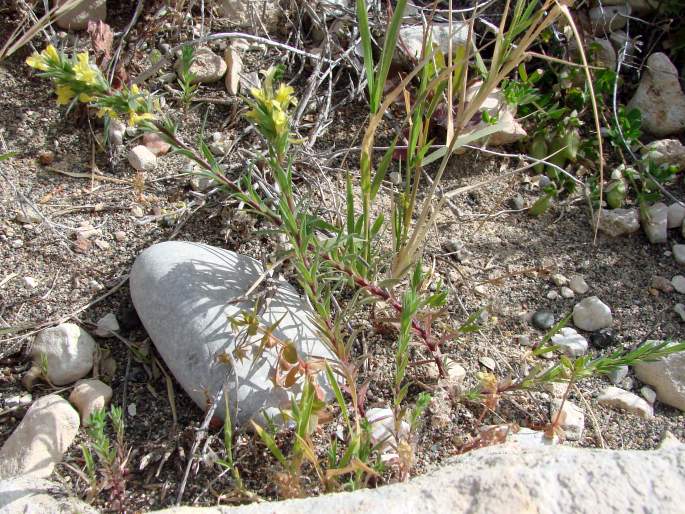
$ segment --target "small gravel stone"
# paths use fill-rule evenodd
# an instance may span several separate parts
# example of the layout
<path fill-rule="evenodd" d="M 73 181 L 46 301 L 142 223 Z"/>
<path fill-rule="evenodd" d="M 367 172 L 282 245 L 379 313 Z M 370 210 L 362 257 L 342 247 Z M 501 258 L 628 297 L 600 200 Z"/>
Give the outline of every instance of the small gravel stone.
<path fill-rule="evenodd" d="M 592 296 L 584 299 L 575 305 L 573 311 L 573 321 L 576 327 L 589 332 L 593 332 L 600 329 L 610 327 L 613 322 L 612 314 L 610 308 L 605 304 L 596 296 Z"/>
<path fill-rule="evenodd" d="M 681 227 L 685 218 L 685 206 L 683 206 L 679 203 L 674 203 L 668 206 L 667 217 L 667 226 L 669 229 Z"/>
<path fill-rule="evenodd" d="M 192 83 L 208 83 L 215 82 L 222 78 L 227 69 L 227 65 L 223 57 L 216 54 L 210 49 L 206 47 L 200 47 L 195 50 L 193 57 L 193 61 L 190 67 L 189 72 L 194 75 Z M 182 63 L 180 57 L 176 64 L 176 68 L 177 74 L 180 74 Z"/>
<path fill-rule="evenodd" d="M 34 289 L 38 284 L 35 278 L 28 276 L 22 278 L 25 286 L 29 289 Z"/>
<path fill-rule="evenodd" d="M 518 194 L 511 198 L 511 206 L 516 210 L 521 210 L 525 208 L 525 202 L 523 197 L 519 194 Z"/>
<path fill-rule="evenodd" d="M 171 147 L 159 134 L 153 133 L 145 133 L 143 136 L 143 143 L 155 156 L 159 156 L 164 155 L 169 152 Z"/>
<path fill-rule="evenodd" d="M 391 172 L 389 175 L 389 179 L 392 184 L 395 185 L 400 185 L 402 181 L 400 173 L 396 172 Z"/>
<path fill-rule="evenodd" d="M 555 285 L 558 287 L 566 286 L 569 282 L 568 278 L 561 274 L 553 274 L 551 278 Z"/>
<path fill-rule="evenodd" d="M 111 245 L 106 241 L 101 239 L 96 239 L 92 242 L 101 250 L 106 250 L 110 249 Z"/>
<path fill-rule="evenodd" d="M 677 275 L 672 278 L 671 283 L 676 291 L 681 294 L 685 294 L 685 276 L 679 275 Z"/>
<path fill-rule="evenodd" d="M 123 231 L 117 231 L 113 234 L 116 241 L 121 242 L 125 240 L 126 238 L 126 233 Z"/>
<path fill-rule="evenodd" d="M 677 263 L 681 265 L 685 265 L 685 244 L 675 244 L 673 247 L 673 255 Z"/>
<path fill-rule="evenodd" d="M 495 370 L 497 366 L 495 360 L 490 357 L 486 356 L 484 356 L 479 358 L 479 363 L 485 367 L 490 370 Z"/>
<path fill-rule="evenodd" d="M 36 224 L 41 222 L 42 220 L 38 212 L 31 207 L 27 205 L 22 209 L 16 209 L 15 219 L 18 223 L 25 224 Z"/>
<path fill-rule="evenodd" d="M 532 317 L 532 324 L 537 328 L 542 330 L 546 330 L 550 328 L 554 325 L 555 321 L 555 317 L 551 312 L 543 310 L 539 310 L 534 313 Z"/>
<path fill-rule="evenodd" d="M 30 393 L 23 393 L 25 394 L 15 395 L 8 397 L 4 400 L 4 407 L 10 409 L 8 408 L 22 407 L 30 405 L 34 399 Z"/>
<path fill-rule="evenodd" d="M 137 408 L 135 403 L 132 403 L 127 406 L 127 412 L 129 416 L 134 417 L 137 415 Z"/>
<path fill-rule="evenodd" d="M 569 327 L 563 327 L 560 331 L 551 338 L 552 343 L 558 346 L 561 352 L 570 357 L 577 357 L 586 353 L 588 349 L 588 343 L 586 339 L 575 330 Z"/>
<path fill-rule="evenodd" d="M 531 345 L 531 341 L 529 336 L 527 335 L 515 335 L 514 339 L 519 345 L 524 346 L 529 346 Z"/>
<path fill-rule="evenodd" d="M 583 294 L 588 293 L 589 287 L 585 280 L 583 276 L 579 275 L 573 275 L 570 279 L 568 284 L 570 288 L 574 293 L 579 294 Z"/>
<path fill-rule="evenodd" d="M 585 422 L 585 418 L 583 410 L 575 404 L 568 400 L 564 401 L 560 399 L 554 399 L 550 406 L 550 416 L 553 421 L 559 416 L 561 429 L 563 429 L 567 439 L 571 441 L 578 441 L 582 438 Z"/>
<path fill-rule="evenodd" d="M 667 278 L 660 276 L 656 275 L 651 278 L 651 287 L 659 291 L 666 293 L 670 293 L 674 291 L 674 288 L 671 282 Z"/>
<path fill-rule="evenodd" d="M 94 334 L 100 337 L 111 337 L 113 332 L 118 332 L 120 328 L 118 321 L 115 314 L 112 312 L 110 312 L 98 320 L 96 329 L 94 330 Z"/>
<path fill-rule="evenodd" d="M 550 300 L 555 300 L 559 298 L 559 293 L 555 290 L 551 290 L 547 293 L 546 298 Z"/>
<path fill-rule="evenodd" d="M 682 321 L 685 321 L 685 304 L 679 303 L 677 303 L 673 308 L 674 312 L 677 313 L 680 317 Z"/>
<path fill-rule="evenodd" d="M 150 151 L 145 145 L 137 145 L 130 150 L 128 156 L 128 161 L 135 170 L 140 171 L 148 171 L 155 168 L 157 160 L 155 154 Z"/>
<path fill-rule="evenodd" d="M 12 248 L 17 249 L 21 248 L 24 244 L 23 240 L 19 239 L 15 239 L 17 240 L 13 240 L 11 243 Z"/>
<path fill-rule="evenodd" d="M 609 386 L 603 390 L 597 399 L 598 404 L 609 407 L 621 409 L 644 418 L 649 418 L 653 417 L 653 407 L 643 399 L 632 393 L 614 386 Z"/>
<path fill-rule="evenodd" d="M 561 288 L 561 296 L 564 298 L 571 299 L 569 298 L 574 298 L 575 294 L 573 290 L 570 288 L 565 286 Z"/>
<path fill-rule="evenodd" d="M 627 365 L 623 365 L 615 368 L 609 373 L 609 378 L 612 384 L 616 385 L 622 382 L 628 375 L 629 369 Z"/>
<path fill-rule="evenodd" d="M 645 400 L 651 405 L 655 404 L 656 398 L 656 392 L 651 388 L 647 386 L 643 386 L 640 390 L 640 392 Z"/>
<path fill-rule="evenodd" d="M 143 216 L 144 214 L 142 207 L 138 205 L 133 205 L 135 206 L 131 207 L 131 212 L 133 216 L 139 218 Z"/>
<path fill-rule="evenodd" d="M 602 329 L 590 335 L 590 343 L 595 347 L 601 349 L 606 348 L 614 344 L 615 338 L 615 334 L 613 330 L 606 328 L 608 329 Z"/>
<path fill-rule="evenodd" d="M 46 166 L 50 165 L 54 162 L 55 158 L 55 153 L 49 150 L 44 150 L 38 153 L 38 160 L 40 164 Z"/>

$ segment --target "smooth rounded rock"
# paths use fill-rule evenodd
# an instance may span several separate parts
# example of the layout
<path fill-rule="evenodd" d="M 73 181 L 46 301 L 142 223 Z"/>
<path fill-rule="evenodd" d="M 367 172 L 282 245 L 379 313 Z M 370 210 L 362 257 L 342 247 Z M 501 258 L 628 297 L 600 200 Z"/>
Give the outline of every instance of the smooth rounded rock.
<path fill-rule="evenodd" d="M 94 360 L 93 356 L 96 349 L 96 343 L 88 333 L 80 327 L 72 323 L 63 323 L 55 327 L 45 329 L 38 333 L 31 348 L 31 355 L 33 359 L 33 366 L 29 374 L 41 373 L 43 364 L 47 362 L 47 378 L 53 385 L 67 385 L 87 375 L 92 369 Z"/>
<path fill-rule="evenodd" d="M 132 148 L 131 148 L 128 154 L 128 161 L 135 170 L 140 171 L 149 171 L 154 169 L 157 163 L 157 159 L 154 153 L 144 145 L 138 145 Z"/>
<path fill-rule="evenodd" d="M 680 352 L 671 354 L 652 362 L 641 362 L 634 365 L 635 374 L 639 380 L 652 386 L 656 391 L 657 397 L 661 402 L 679 409 L 685 412 L 685 352 Z"/>
<path fill-rule="evenodd" d="M 617 409 L 621 409 L 644 418 L 649 418 L 653 417 L 653 407 L 642 398 L 630 392 L 614 386 L 609 386 L 603 390 L 597 398 L 597 402 L 601 405 Z"/>
<path fill-rule="evenodd" d="M 582 300 L 574 306 L 573 313 L 573 321 L 575 326 L 580 329 L 590 332 L 610 327 L 613 322 L 612 314 L 610 308 L 605 304 L 596 296 L 592 296 Z"/>
<path fill-rule="evenodd" d="M 586 353 L 588 349 L 588 343 L 586 339 L 575 330 L 569 327 L 563 327 L 560 331 L 551 338 L 552 344 L 559 346 L 559 350 L 566 355 L 570 357 L 577 357 Z"/>
<path fill-rule="evenodd" d="M 534 313 L 531 320 L 533 325 L 537 328 L 542 330 L 546 330 L 550 328 L 554 325 L 555 321 L 554 314 L 548 311 L 543 310 L 539 310 Z"/>
<path fill-rule="evenodd" d="M 170 241 L 154 245 L 139 255 L 134 264 L 130 277 L 131 298 L 142 322 L 158 351 L 177 380 L 197 405 L 205 409 L 225 380 L 232 410 L 232 420 L 241 425 L 253 418 L 260 418 L 263 410 L 268 417 L 280 417 L 280 409 L 289 407 L 291 399 L 300 392 L 300 382 L 287 390 L 273 384 L 278 357 L 278 347 L 266 348 L 258 359 L 252 362 L 262 337 L 259 333 L 237 349 L 236 344 L 244 339 L 244 331 L 232 329 L 228 319 L 253 310 L 253 301 L 231 302 L 242 297 L 264 271 L 259 261 L 226 250 L 198 243 Z M 283 341 L 289 340 L 294 343 L 300 356 L 322 358 L 335 362 L 336 358 L 317 335 L 318 331 L 310 320 L 311 312 L 292 286 L 285 281 L 276 280 L 270 294 L 268 308 L 257 317 L 263 330 L 281 320 L 273 335 Z M 322 373 L 316 377 L 327 395 L 332 394 L 325 381 Z M 223 400 L 216 412 L 224 417 Z"/>
<path fill-rule="evenodd" d="M 22 475 L 38 478 L 46 478 L 50 476 L 56 463 L 60 462 L 63 456 L 73 441 L 79 429 L 79 415 L 69 403 L 58 395 L 50 394 L 35 401 L 28 410 L 21 422 L 15 429 L 0 450 L 0 479 L 4 479 Z"/>
<path fill-rule="evenodd" d="M 647 208 L 645 215 L 642 219 L 642 226 L 651 244 L 656 244 L 667 242 L 668 232 L 668 207 L 663 203 L 659 202 Z"/>
<path fill-rule="evenodd" d="M 56 25 L 60 28 L 68 30 L 83 30 L 87 28 L 89 21 L 105 21 L 107 14 L 107 0 L 87 0 L 79 3 L 59 17 L 56 21 Z M 69 0 L 56 0 L 58 6 L 65 4 Z"/>
<path fill-rule="evenodd" d="M 595 7 L 589 10 L 589 15 L 593 33 L 597 35 L 608 33 L 621 28 L 626 25 L 631 9 L 629 5 L 616 5 L 612 6 L 605 5 Z"/>
<path fill-rule="evenodd" d="M 75 497 L 71 497 L 61 484 L 29 476 L 17 476 L 0 481 L 0 514 L 98 514 L 98 510 Z"/>
<path fill-rule="evenodd" d="M 220 80 L 225 74 L 227 69 L 227 65 L 223 57 L 216 54 L 210 49 L 205 47 L 195 49 L 193 56 L 193 61 L 189 70 L 194 76 L 192 83 L 211 83 Z M 176 72 L 180 73 L 182 60 L 179 58 L 176 63 Z"/>
<path fill-rule="evenodd" d="M 685 207 L 679 203 L 673 203 L 668 206 L 667 219 L 667 225 L 669 229 L 681 227 L 685 218 Z"/>
<path fill-rule="evenodd" d="M 550 417 L 553 422 L 559 415 L 560 425 L 564 431 L 566 438 L 571 441 L 577 441 L 582 439 L 584 429 L 585 419 L 584 413 L 582 409 L 572 402 L 568 400 L 554 399 L 550 406 Z"/>
<path fill-rule="evenodd" d="M 89 426 L 89 420 L 92 413 L 97 410 L 102 409 L 109 403 L 112 397 L 112 391 L 111 387 L 97 379 L 88 379 L 77 382 L 69 397 L 69 401 L 77 408 L 80 414 L 83 427 Z"/>
<path fill-rule="evenodd" d="M 685 294 L 685 276 L 681 275 L 676 275 L 671 279 L 671 283 L 673 287 L 677 292 L 681 294 Z"/>
<path fill-rule="evenodd" d="M 642 128 L 656 136 L 661 137 L 679 133 L 685 129 L 685 95 L 680 85 L 678 71 L 665 53 L 657 52 L 649 56 L 641 79 L 635 94 L 628 103 L 628 108 L 637 108 L 642 114 Z"/>
<path fill-rule="evenodd" d="M 589 291 L 589 287 L 585 280 L 582 276 L 578 275 L 573 275 L 569 280 L 569 287 L 574 293 L 579 294 L 584 294 Z"/>

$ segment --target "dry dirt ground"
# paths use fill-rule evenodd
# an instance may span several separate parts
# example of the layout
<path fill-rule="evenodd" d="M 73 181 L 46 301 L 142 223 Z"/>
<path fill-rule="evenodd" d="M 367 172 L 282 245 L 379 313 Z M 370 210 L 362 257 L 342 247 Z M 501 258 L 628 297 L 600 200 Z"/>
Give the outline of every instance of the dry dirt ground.
<path fill-rule="evenodd" d="M 106 312 L 118 313 L 125 339 L 154 351 L 131 310 L 126 277 L 137 254 L 152 244 L 171 239 L 203 242 L 261 258 L 273 248 L 273 242 L 258 236 L 235 215 L 232 203 L 219 193 L 203 198 L 190 192 L 186 164 L 180 156 L 166 155 L 146 178 L 142 198 L 124 154 L 109 154 L 94 143 L 102 128 L 79 112 L 67 114 L 56 106 L 49 82 L 35 77 L 23 63 L 26 49 L 0 65 L 0 136 L 16 157 L 1 166 L 7 178 L 0 187 L 0 327 L 20 327 L 0 340 L 0 399 L 23 392 L 20 378 L 29 366 L 25 351 L 35 330 L 68 319 L 89 328 Z M 493 357 L 500 377 L 518 370 L 527 351 L 514 340 L 516 335 L 529 335 L 534 342 L 543 336 L 525 317 L 539 308 L 549 309 L 559 319 L 572 310 L 575 299 L 547 300 L 552 273 L 583 274 L 593 293 L 612 307 L 617 338 L 609 350 L 590 349 L 593 355 L 634 346 L 645 339 L 681 338 L 684 326 L 672 309 L 678 293 L 651 295 L 649 285 L 654 274 L 670 278 L 680 272 L 666 245 L 651 245 L 641 233 L 621 239 L 593 238 L 585 202 L 578 196 L 537 219 L 511 209 L 510 199 L 520 193 L 529 206 L 537 197 L 535 185 L 522 174 L 505 175 L 519 165 L 516 160 L 469 152 L 452 160 L 443 187 L 445 191 L 476 184 L 472 191 L 455 196 L 438 220 L 425 245 L 425 256 L 451 290 L 450 321 L 457 326 L 478 309 L 486 308 L 481 330 L 451 343 L 444 349 L 467 369 L 467 385 L 475 385 L 480 357 Z M 96 338 L 102 347 L 111 351 L 118 365 L 112 380 L 114 405 L 135 405 L 135 414 L 126 416 L 126 440 L 131 448 L 127 509 L 134 512 L 173 504 L 196 428 L 204 415 L 173 382 L 177 423 L 173 419 L 163 372 L 138 362 L 118 338 Z M 647 420 L 596 405 L 595 395 L 610 382 L 599 377 L 583 382 L 569 397 L 586 411 L 586 431 L 580 446 L 648 449 L 656 446 L 664 429 L 685 440 L 685 415 L 657 402 L 654 417 Z M 193 141 L 206 117 L 206 133 L 219 131 L 234 140 L 248 126 L 240 118 L 241 100 L 228 98 L 221 83 L 203 88 L 202 94 L 226 100 L 225 104 L 198 104 L 185 113 L 170 99 L 183 138 Z M 481 407 L 461 404 L 452 408 L 449 426 L 437 430 L 427 418 L 417 443 L 417 474 L 453 454 L 470 435 Z M 370 335 L 364 344 L 370 353 L 362 379 L 371 379 L 367 405 L 383 405 L 390 399 L 390 374 L 394 342 L 391 336 Z M 266 451 L 246 433 L 238 439 L 239 462 L 248 488 L 268 499 L 280 496 L 271 478 L 275 467 Z M 546 393 L 520 393 L 503 402 L 498 414 L 485 417 L 485 423 L 517 422 L 528 426 L 547 421 L 549 398 Z M 300 190 L 327 204 L 345 189 L 341 168 L 355 163 L 338 159 L 322 170 L 302 163 Z M 314 148 L 321 155 L 348 147 L 364 120 L 362 102 L 335 112 L 333 127 Z M 228 479 L 206 461 L 191 473 L 183 503 L 210 504 L 218 501 Z M 79 445 L 75 443 L 54 477 L 81 492 L 86 486 L 69 467 L 84 467 Z M 14 220 L 20 195 L 37 204 L 49 223 L 23 225 Z M 72 231 L 86 221 L 99 230 L 102 243 L 77 254 Z M 21 410 L 0 417 L 0 444 L 21 421 Z M 445 254 L 445 243 L 459 239 L 471 256 L 462 263 Z M 42 150 L 54 150 L 56 159 L 49 167 L 38 164 L 37 156 Z M 431 381 L 423 368 L 412 368 L 410 376 L 424 383 Z M 225 158 L 239 169 L 245 155 L 237 152 Z M 108 180 L 90 179 L 93 163 Z M 258 139 L 249 133 L 240 144 L 249 149 Z M 33 391 L 34 398 L 53 391 L 42 384 Z M 684 197 L 681 180 L 671 187 L 676 197 Z M 33 277 L 39 285 L 29 290 L 22 277 Z M 632 390 L 638 394 L 641 384 L 632 376 Z M 132 207 L 142 208 L 143 217 L 135 217 Z M 681 234 L 671 233 L 672 242 L 682 242 Z M 255 71 L 262 56 L 255 55 L 252 60 Z M 221 452 L 217 438 L 209 446 Z M 8 29 L 7 21 L 0 23 L 0 32 Z M 98 505 L 106 506 L 105 495 Z"/>

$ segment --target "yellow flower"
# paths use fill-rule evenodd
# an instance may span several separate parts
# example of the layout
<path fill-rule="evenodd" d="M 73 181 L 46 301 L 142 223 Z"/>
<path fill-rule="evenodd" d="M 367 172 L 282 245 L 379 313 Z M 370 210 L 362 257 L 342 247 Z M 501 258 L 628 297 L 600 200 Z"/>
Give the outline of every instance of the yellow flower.
<path fill-rule="evenodd" d="M 33 68 L 43 71 L 47 70 L 48 66 L 44 59 L 42 55 L 35 52 L 25 60 L 26 64 Z"/>
<path fill-rule="evenodd" d="M 277 91 L 276 90 L 275 100 L 280 104 L 283 109 L 287 109 L 287 108 L 291 103 L 295 104 L 296 100 L 293 96 L 294 90 L 291 86 L 281 83 Z"/>
<path fill-rule="evenodd" d="M 89 95 L 85 93 L 81 93 L 78 97 L 79 101 L 83 103 L 88 103 L 94 100 L 94 97 Z"/>
<path fill-rule="evenodd" d="M 100 118 L 107 116 L 111 118 L 116 118 L 116 113 L 113 109 L 108 107 L 103 107 L 105 108 L 100 108 L 97 113 L 97 116 Z"/>
<path fill-rule="evenodd" d="M 131 89 L 130 90 L 133 95 L 139 95 L 140 93 L 139 87 L 135 84 L 131 87 Z"/>
<path fill-rule="evenodd" d="M 266 102 L 267 98 L 265 93 L 262 89 L 258 88 L 252 88 L 250 92 L 252 97 L 256 99 L 257 101 L 262 102 Z"/>
<path fill-rule="evenodd" d="M 276 129 L 279 133 L 283 131 L 287 124 L 287 116 L 280 108 L 276 107 L 272 113 L 272 118 Z"/>
<path fill-rule="evenodd" d="M 60 61 L 60 57 L 58 52 L 54 46 L 53 45 L 49 45 L 44 49 L 43 54 L 43 56 L 48 60 L 55 63 Z"/>
<path fill-rule="evenodd" d="M 64 85 L 60 85 L 56 87 L 57 101 L 57 105 L 68 105 L 75 95 L 74 91 L 68 86 Z"/>
<path fill-rule="evenodd" d="M 89 58 L 87 52 L 77 53 L 77 63 L 74 67 L 75 78 L 80 81 L 88 85 L 93 85 L 97 84 L 97 72 L 90 64 L 88 60 Z"/>
<path fill-rule="evenodd" d="M 151 120 L 155 119 L 154 115 L 150 113 L 145 113 L 139 114 L 132 111 L 129 116 L 129 126 L 133 127 L 144 121 Z"/>

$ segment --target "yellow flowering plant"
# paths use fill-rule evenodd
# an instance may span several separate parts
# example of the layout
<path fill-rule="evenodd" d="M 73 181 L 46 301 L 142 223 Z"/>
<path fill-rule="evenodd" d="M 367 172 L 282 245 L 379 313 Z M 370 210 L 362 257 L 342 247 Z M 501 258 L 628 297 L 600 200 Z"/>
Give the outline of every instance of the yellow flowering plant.
<path fill-rule="evenodd" d="M 275 157 L 281 164 L 292 140 L 290 129 L 290 116 L 292 108 L 297 105 L 297 99 L 294 95 L 294 89 L 282 82 L 275 89 L 275 84 L 282 75 L 282 68 L 277 66 L 261 72 L 264 77 L 261 87 L 251 89 L 252 100 L 246 100 L 251 109 L 246 116 L 255 125 L 268 142 L 270 151 L 275 152 Z"/>
<path fill-rule="evenodd" d="M 99 117 L 107 116 L 112 119 L 125 116 L 130 126 L 142 125 L 156 118 L 152 113 L 156 106 L 156 100 L 146 91 L 140 89 L 135 85 L 117 90 L 113 90 L 99 68 L 89 60 L 89 52 L 79 52 L 70 59 L 52 45 L 48 45 L 41 53 L 35 52 L 26 59 L 26 64 L 40 71 L 39 75 L 51 79 L 55 85 L 55 90 L 58 105 L 67 105 L 71 108 L 77 102 L 90 105 L 98 109 L 97 113 Z"/>

